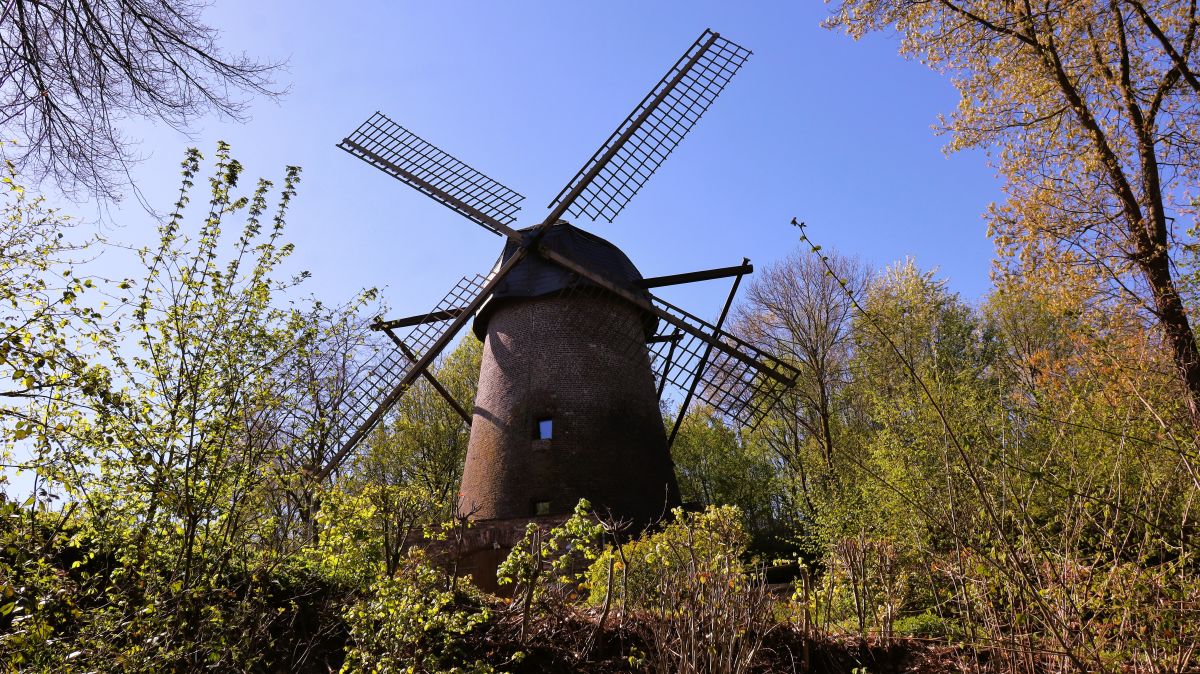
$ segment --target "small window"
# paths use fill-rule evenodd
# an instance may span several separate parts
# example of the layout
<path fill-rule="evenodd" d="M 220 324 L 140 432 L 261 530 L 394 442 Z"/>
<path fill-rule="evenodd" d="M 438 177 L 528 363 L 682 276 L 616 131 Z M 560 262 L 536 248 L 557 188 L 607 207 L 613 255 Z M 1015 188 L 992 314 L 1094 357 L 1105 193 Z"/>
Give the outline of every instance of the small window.
<path fill-rule="evenodd" d="M 549 417 L 538 419 L 536 422 L 534 432 L 534 438 L 538 440 L 550 440 L 553 435 L 553 420 Z"/>
<path fill-rule="evenodd" d="M 550 515 L 550 501 L 534 501 L 534 515 L 539 516 Z"/>

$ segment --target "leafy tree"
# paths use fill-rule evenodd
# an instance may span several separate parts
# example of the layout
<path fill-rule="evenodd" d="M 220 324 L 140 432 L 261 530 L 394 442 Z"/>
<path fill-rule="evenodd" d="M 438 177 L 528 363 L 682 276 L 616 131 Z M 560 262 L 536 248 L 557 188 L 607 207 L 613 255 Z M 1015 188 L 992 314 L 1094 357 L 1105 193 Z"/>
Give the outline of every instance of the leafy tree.
<path fill-rule="evenodd" d="M 81 390 L 95 395 L 107 390 L 108 370 L 96 360 L 112 346 L 114 332 L 104 321 L 100 303 L 88 303 L 85 294 L 95 295 L 93 280 L 78 272 L 75 258 L 83 255 L 92 241 L 70 243 L 71 219 L 46 204 L 44 198 L 27 193 L 13 164 L 7 162 L 0 192 L 4 201 L 0 215 L 0 355 L 0 416 L 0 431 L 6 441 L 15 441 L 28 450 L 32 441 L 43 444 L 55 428 L 46 424 L 46 417 L 35 413 L 31 404 L 43 401 L 69 406 Z M 37 461 L 22 467 L 38 468 Z"/>
<path fill-rule="evenodd" d="M 349 409 L 354 391 L 368 371 L 370 358 L 379 348 L 393 348 L 391 344 L 382 344 L 364 319 L 365 310 L 375 299 L 376 293 L 372 288 L 344 305 L 331 307 L 317 300 L 309 309 L 293 311 L 289 317 L 290 329 L 298 336 L 292 349 L 284 351 L 275 367 L 278 391 L 288 404 L 275 406 L 269 412 L 269 425 L 277 430 L 270 439 L 277 448 L 274 457 L 277 483 L 267 504 L 276 510 L 277 544 L 286 547 L 305 544 L 320 535 L 316 517 L 320 509 L 320 493 L 325 486 L 312 478 L 313 472 L 328 464 L 353 420 Z"/>
<path fill-rule="evenodd" d="M 568 591 L 579 583 L 583 576 L 583 569 L 597 558 L 597 546 L 603 543 L 606 531 L 586 499 L 581 499 L 575 506 L 572 516 L 558 526 L 546 529 L 540 522 L 527 522 L 522 539 L 517 543 L 496 570 L 499 585 L 513 585 L 513 593 L 522 613 L 519 638 L 522 643 L 527 641 L 535 604 L 562 603 L 563 588 Z"/>
<path fill-rule="evenodd" d="M 1200 89 L 1197 85 L 1197 9 L 1189 3 L 1134 0 L 1094 3 L 1054 0 L 1037 4 L 983 0 L 925 2 L 920 0 L 842 0 L 828 23 L 857 37 L 873 30 L 895 29 L 902 35 L 902 51 L 951 76 L 962 97 L 957 110 L 942 126 L 954 136 L 950 148 L 988 147 L 1005 182 L 1006 202 L 990 211 L 990 225 L 1008 273 L 1042 276 L 1051 282 L 1081 274 L 1099 279 L 1107 296 L 1129 303 L 1157 326 L 1186 395 L 1187 413 L 1194 431 L 1200 431 L 1200 355 L 1180 275 L 1195 269 L 1196 229 L 1181 231 L 1177 221 L 1196 214 L 1195 190 L 1200 182 Z"/>
<path fill-rule="evenodd" d="M 773 545 L 788 537 L 788 526 L 793 523 L 782 518 L 786 497 L 769 452 L 764 445 L 728 426 L 719 414 L 709 407 L 701 406 L 692 408 L 684 419 L 671 451 L 682 498 L 685 503 L 721 506 L 725 505 L 736 506 L 745 518 L 747 530 L 756 538 L 756 544 L 762 546 Z"/>
<path fill-rule="evenodd" d="M 956 446 L 947 436 L 953 433 L 959 443 L 975 451 L 996 407 L 990 380 L 995 351 L 991 332 L 983 327 L 975 312 L 946 288 L 946 283 L 909 260 L 886 269 L 869 287 L 861 304 L 863 311 L 854 324 L 855 355 L 852 365 L 856 399 L 868 421 L 860 452 L 841 467 L 854 478 L 851 489 L 866 489 L 855 496 L 843 491 L 828 507 L 831 543 L 846 533 L 857 533 L 854 527 L 839 533 L 846 521 L 866 526 L 871 535 L 889 535 L 915 543 L 928 544 L 931 530 L 920 531 L 921 523 L 938 528 L 944 522 L 970 520 L 974 514 L 968 505 L 977 498 Z M 953 426 L 942 423 L 938 409 L 952 410 Z M 855 504 L 870 506 L 856 515 Z"/>
<path fill-rule="evenodd" d="M 751 437 L 750 442 L 763 445 L 773 454 L 785 498 L 782 508 L 797 530 L 814 517 L 818 502 L 838 473 L 834 466 L 851 440 L 847 433 L 853 424 L 854 406 L 845 396 L 850 379 L 849 363 L 853 352 L 850 331 L 853 309 L 850 298 L 861 292 L 868 275 L 859 262 L 835 253 L 826 253 L 824 263 L 816 252 L 797 252 L 767 268 L 751 285 L 735 316 L 734 330 L 738 335 L 799 368 L 800 377 L 796 387 L 788 391 Z M 826 263 L 837 272 L 837 277 L 826 270 Z"/>
<path fill-rule="evenodd" d="M 161 225 L 159 246 L 140 251 L 147 275 L 139 288 L 129 283 L 128 311 L 110 316 L 112 332 L 131 336 L 105 363 L 113 386 L 81 391 L 78 400 L 49 400 L 36 409 L 48 420 L 43 472 L 80 505 L 80 520 L 119 570 L 93 591 L 118 598 L 89 616 L 85 637 L 91 663 L 121 653 L 139 667 L 191 667 L 241 661 L 236 651 L 261 636 L 272 618 L 262 611 L 268 584 L 264 574 L 281 562 L 270 547 L 261 545 L 275 529 L 262 498 L 273 480 L 279 429 L 273 411 L 290 403 L 277 366 L 313 332 L 302 328 L 297 313 L 275 305 L 276 294 L 296 279 L 279 282 L 273 278 L 292 247 L 280 240 L 300 169 L 288 168 L 274 213 L 267 213 L 272 183 L 261 179 L 247 197 L 236 194 L 243 169 L 222 143 L 208 184 L 210 196 L 202 223 L 191 236 L 183 224 L 202 156 L 191 149 L 183 163 L 183 183 L 174 213 Z M 240 215 L 245 217 L 237 240 L 230 245 L 222 238 L 222 226 Z M 228 641 L 231 624 L 247 641 Z M 162 632 L 148 645 L 141 637 Z M 224 601 L 234 589 L 239 602 Z"/>

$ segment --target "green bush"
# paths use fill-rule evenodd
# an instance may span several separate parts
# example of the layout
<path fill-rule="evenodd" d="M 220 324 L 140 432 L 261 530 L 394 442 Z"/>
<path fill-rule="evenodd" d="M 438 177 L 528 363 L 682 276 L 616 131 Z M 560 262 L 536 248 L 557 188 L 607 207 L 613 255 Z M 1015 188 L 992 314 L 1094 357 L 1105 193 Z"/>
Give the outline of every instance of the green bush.
<path fill-rule="evenodd" d="M 613 602 L 624 602 L 626 591 L 631 599 L 628 605 L 649 605 L 658 598 L 663 575 L 695 573 L 698 581 L 705 582 L 715 574 L 739 579 L 745 574 L 741 559 L 746 551 L 749 539 L 744 527 L 740 510 L 732 506 L 711 506 L 701 513 L 686 513 L 681 508 L 674 511 L 674 521 L 659 531 L 622 545 L 620 549 L 608 548 L 590 567 L 586 576 L 590 603 L 603 604 L 607 590 L 609 569 L 614 569 Z"/>
<path fill-rule="evenodd" d="M 350 642 L 342 672 L 481 673 L 494 671 L 491 666 L 478 661 L 467 662 L 462 651 L 464 637 L 489 619 L 489 611 L 472 596 L 460 596 L 447 589 L 445 576 L 427 565 L 419 554 L 408 557 L 395 576 L 382 578 L 374 584 L 366 597 L 351 606 L 344 616 L 350 631 Z"/>
<path fill-rule="evenodd" d="M 949 627 L 941 617 L 932 613 L 926 612 L 918 615 L 902 617 L 895 622 L 894 629 L 895 635 L 919 638 L 937 638 L 949 635 L 950 631 Z"/>
<path fill-rule="evenodd" d="M 773 618 L 772 602 L 762 579 L 751 576 L 742 560 L 749 538 L 743 526 L 741 510 L 733 506 L 710 507 L 700 514 L 674 510 L 674 521 L 657 532 L 604 553 L 589 569 L 590 600 L 610 607 L 616 595 L 626 609 L 640 612 L 639 628 L 647 645 L 646 668 L 659 673 L 716 674 L 743 672 L 753 665 Z"/>

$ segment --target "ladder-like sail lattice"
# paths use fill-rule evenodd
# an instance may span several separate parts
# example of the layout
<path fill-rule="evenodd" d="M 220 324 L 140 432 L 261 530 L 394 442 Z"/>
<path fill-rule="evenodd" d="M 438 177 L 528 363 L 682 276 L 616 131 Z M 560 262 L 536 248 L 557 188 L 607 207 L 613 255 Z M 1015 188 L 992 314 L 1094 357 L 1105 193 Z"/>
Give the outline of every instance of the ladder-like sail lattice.
<path fill-rule="evenodd" d="M 602 305 L 589 306 L 589 302 L 595 298 L 613 298 L 608 292 L 595 286 L 584 283 L 565 288 L 557 297 L 570 298 L 579 309 L 566 313 L 562 319 L 574 333 L 595 336 L 595 342 L 615 348 L 631 367 L 646 369 L 647 377 L 652 377 L 661 399 L 669 386 L 673 396 L 682 396 L 699 374 L 694 397 L 740 425 L 752 428 L 776 405 L 783 393 L 794 385 L 799 373 L 795 367 L 779 360 L 763 350 L 653 295 L 648 297 L 657 310 L 690 328 L 686 330 L 660 317 L 657 322 L 659 334 L 647 343 L 643 329 L 631 330 L 627 320 L 614 320 L 613 314 Z"/>
<path fill-rule="evenodd" d="M 800 372 L 795 367 L 775 358 L 761 349 L 655 296 L 652 303 L 659 309 L 719 341 L 725 348 L 709 348 L 709 344 L 694 334 L 677 328 L 663 321 L 661 327 L 665 338 L 650 342 L 652 364 L 661 393 L 665 383 L 686 391 L 698 374 L 701 378 L 695 390 L 695 398 L 742 425 L 752 429 L 771 411 L 785 391 L 793 386 Z M 707 363 L 703 360 L 707 351 Z"/>
<path fill-rule="evenodd" d="M 400 387 L 407 380 L 410 385 L 416 374 L 413 370 L 417 360 L 408 358 L 397 346 L 381 348 L 367 368 L 366 373 L 345 399 L 346 408 L 344 432 L 337 445 L 343 448 L 350 441 L 359 442 L 378 423 L 403 392 Z M 417 325 L 405 336 L 404 341 L 418 360 L 453 326 L 454 310 L 469 304 L 483 291 L 489 277 L 481 274 L 462 278 L 429 314 L 432 320 Z"/>
<path fill-rule="evenodd" d="M 711 105 L 748 58 L 752 52 L 707 29 L 633 111 L 551 203 L 552 208 L 565 200 L 573 200 L 565 210 L 573 216 L 612 221 L 636 194 Z"/>
<path fill-rule="evenodd" d="M 510 235 L 523 196 L 464 163 L 404 128 L 377 111 L 337 146 L 400 180 L 497 234 Z"/>

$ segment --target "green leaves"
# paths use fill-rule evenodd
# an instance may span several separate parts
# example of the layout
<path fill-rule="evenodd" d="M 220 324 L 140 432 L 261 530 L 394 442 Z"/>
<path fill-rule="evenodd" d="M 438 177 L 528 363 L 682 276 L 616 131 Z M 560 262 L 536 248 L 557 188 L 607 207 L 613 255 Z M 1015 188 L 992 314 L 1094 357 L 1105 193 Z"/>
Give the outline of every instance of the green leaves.
<path fill-rule="evenodd" d="M 392 671 L 449 672 L 485 674 L 494 670 L 491 666 L 465 656 L 461 651 L 460 638 L 490 620 L 490 611 L 468 596 L 460 597 L 445 589 L 442 574 L 429 567 L 418 554 L 406 558 L 398 573 L 382 578 L 373 585 L 365 598 L 348 609 L 345 616 L 350 629 L 351 642 L 342 671 L 347 673 Z"/>

